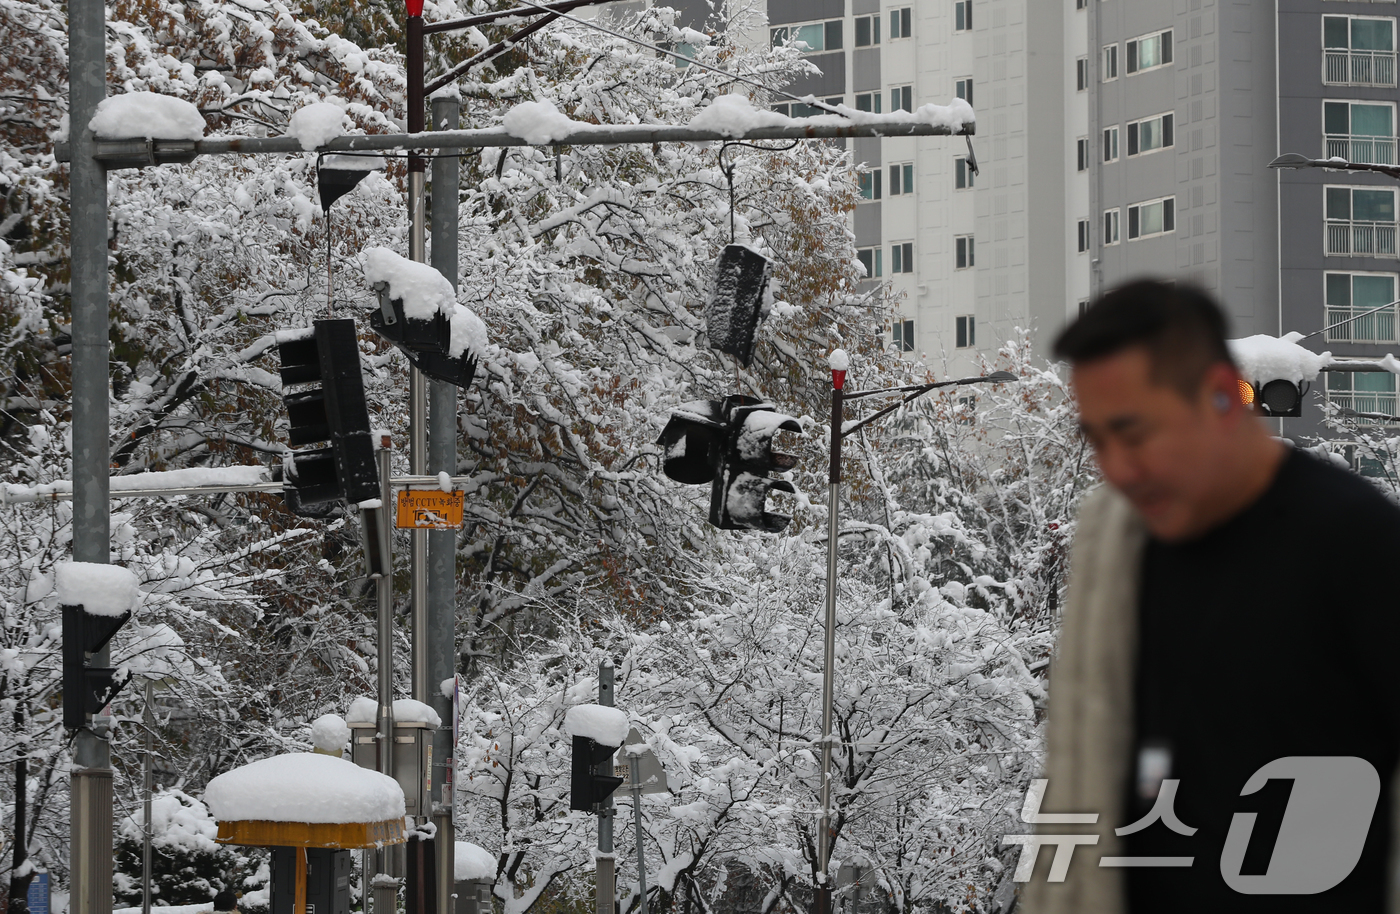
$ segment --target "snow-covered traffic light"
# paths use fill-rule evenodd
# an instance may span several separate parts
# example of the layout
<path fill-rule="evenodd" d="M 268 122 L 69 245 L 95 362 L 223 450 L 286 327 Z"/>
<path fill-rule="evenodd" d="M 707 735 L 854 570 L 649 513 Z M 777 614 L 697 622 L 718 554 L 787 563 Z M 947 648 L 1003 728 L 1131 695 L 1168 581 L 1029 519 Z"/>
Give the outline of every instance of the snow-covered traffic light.
<path fill-rule="evenodd" d="M 71 730 L 87 726 L 87 716 L 100 712 L 130 679 L 130 672 L 109 666 L 91 666 L 91 656 L 102 650 L 129 619 L 139 591 L 135 575 L 126 568 L 107 564 L 71 562 L 60 564 L 55 571 L 55 582 L 62 613 L 62 665 L 64 726 Z"/>
<path fill-rule="evenodd" d="M 445 276 L 429 265 L 409 260 L 386 248 L 373 248 L 365 253 L 365 277 L 379 297 L 379 307 L 369 314 L 372 329 L 403 352 L 417 369 L 429 377 L 465 388 L 471 383 L 479 360 L 487 346 L 487 331 L 485 325 L 472 310 L 457 303 L 455 289 Z"/>
<path fill-rule="evenodd" d="M 797 457 L 772 451 L 773 437 L 780 431 L 801 432 L 801 426 L 796 419 L 772 410 L 770 405 L 754 398 L 735 395 L 720 401 L 694 401 L 674 410 L 659 442 L 664 447 L 663 470 L 668 477 L 686 484 L 712 483 L 710 523 L 719 529 L 757 529 L 775 533 L 787 527 L 790 517 L 766 512 L 767 496 L 773 491 L 796 492 L 791 483 L 770 477 L 770 473 L 790 470 L 797 465 Z"/>
<path fill-rule="evenodd" d="M 705 319 L 710 348 L 732 355 L 747 368 L 753 355 L 757 324 L 766 316 L 771 265 L 768 259 L 745 245 L 731 244 L 725 248 L 716 264 L 711 293 L 705 308 Z"/>
<path fill-rule="evenodd" d="M 1244 381 L 1239 382 L 1241 400 L 1247 406 L 1252 406 L 1268 417 L 1299 417 L 1301 413 L 1301 406 L 1306 389 L 1300 384 L 1288 379 L 1277 378 L 1265 381 L 1256 380 L 1252 382 Z"/>
<path fill-rule="evenodd" d="M 570 809 L 594 812 L 598 804 L 607 800 L 623 782 L 623 778 L 612 774 L 612 757 L 619 747 L 603 745 L 588 736 L 574 735 L 572 739 L 572 749 L 570 791 Z"/>
<path fill-rule="evenodd" d="M 379 497 L 379 481 L 371 437 L 354 321 L 348 318 L 317 320 L 312 333 L 280 343 L 281 375 L 289 421 L 289 443 L 294 446 L 330 441 L 328 446 L 292 453 L 286 485 L 298 503 L 309 505 L 342 499 L 355 503 Z"/>

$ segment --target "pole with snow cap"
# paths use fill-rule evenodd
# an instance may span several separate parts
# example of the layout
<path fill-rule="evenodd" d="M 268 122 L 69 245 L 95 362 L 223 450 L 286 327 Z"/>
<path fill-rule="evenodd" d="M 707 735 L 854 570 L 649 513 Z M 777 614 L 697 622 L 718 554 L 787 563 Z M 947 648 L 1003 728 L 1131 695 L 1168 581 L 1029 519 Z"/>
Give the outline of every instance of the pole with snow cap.
<path fill-rule="evenodd" d="M 828 509 L 828 547 L 825 604 L 822 700 L 822 741 L 820 795 L 821 815 L 818 832 L 816 869 L 818 881 L 816 889 L 816 914 L 831 914 L 832 890 L 828 869 L 831 850 L 830 770 L 832 750 L 831 743 L 833 709 L 834 649 L 836 618 L 836 590 L 841 470 L 841 447 L 844 404 L 844 383 L 850 359 L 844 350 L 836 349 L 829 358 L 832 380 L 832 396 Z"/>

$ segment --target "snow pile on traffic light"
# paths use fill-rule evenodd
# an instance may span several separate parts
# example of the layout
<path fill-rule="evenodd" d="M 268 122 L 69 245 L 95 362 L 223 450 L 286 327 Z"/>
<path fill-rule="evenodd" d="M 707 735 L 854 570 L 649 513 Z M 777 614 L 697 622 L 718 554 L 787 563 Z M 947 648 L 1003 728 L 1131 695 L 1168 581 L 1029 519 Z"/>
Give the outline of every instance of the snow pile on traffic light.
<path fill-rule="evenodd" d="M 1296 384 L 1314 381 L 1321 370 L 1331 362 L 1331 352 L 1313 353 L 1297 343 L 1303 336 L 1295 331 L 1278 338 L 1262 334 L 1228 341 L 1231 353 L 1244 379 L 1252 383 L 1278 379 L 1288 380 Z"/>
<path fill-rule="evenodd" d="M 160 140 L 198 140 L 203 138 L 206 123 L 198 108 L 190 102 L 177 97 L 142 91 L 108 97 L 101 101 L 88 125 L 98 139 L 111 140 L 133 139 Z"/>
<path fill-rule="evenodd" d="M 136 576 L 124 567 L 108 564 L 76 562 L 58 564 L 55 569 L 55 586 L 61 606 L 80 606 L 90 615 L 116 617 L 134 608 L 140 595 Z"/>
<path fill-rule="evenodd" d="M 226 772 L 210 781 L 205 792 L 205 802 L 218 821 L 261 821 L 319 823 L 362 823 L 401 820 L 406 813 L 403 790 L 393 778 L 333 756 L 309 753 L 293 753 L 265 758 Z"/>
<path fill-rule="evenodd" d="M 566 711 L 564 729 L 571 737 L 584 737 L 593 740 L 603 746 L 620 747 L 625 741 L 630 726 L 626 713 L 618 709 L 594 704 L 586 704 L 572 707 Z"/>
<path fill-rule="evenodd" d="M 430 265 L 410 260 L 385 247 L 372 247 L 363 252 L 363 260 L 365 280 L 372 288 L 380 283 L 386 283 L 389 298 L 402 301 L 405 316 L 414 320 L 430 320 L 440 312 L 452 316 L 456 305 L 456 293 L 450 281 Z"/>

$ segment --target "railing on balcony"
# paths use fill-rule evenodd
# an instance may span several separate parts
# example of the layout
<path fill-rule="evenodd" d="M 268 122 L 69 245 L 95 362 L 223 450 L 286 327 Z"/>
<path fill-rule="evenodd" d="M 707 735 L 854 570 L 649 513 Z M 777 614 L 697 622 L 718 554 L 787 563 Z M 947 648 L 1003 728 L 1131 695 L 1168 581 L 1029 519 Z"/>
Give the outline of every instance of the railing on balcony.
<path fill-rule="evenodd" d="M 1328 402 L 1340 409 L 1350 410 L 1357 413 L 1396 416 L 1397 398 L 1396 393 L 1387 393 L 1359 392 L 1355 393 L 1328 391 L 1326 395 Z M 1378 420 L 1357 420 L 1364 424 L 1372 424 Z"/>
<path fill-rule="evenodd" d="M 1326 225 L 1326 254 L 1340 256 L 1367 256 L 1393 258 L 1397 256 L 1396 234 L 1398 228 L 1394 222 L 1380 223 L 1376 222 L 1344 221 L 1329 220 Z"/>
<path fill-rule="evenodd" d="M 1392 51 L 1376 51 L 1332 48 L 1325 49 L 1323 80 L 1325 84 L 1334 85 L 1396 87 L 1396 53 Z"/>
<path fill-rule="evenodd" d="M 1325 326 L 1333 328 L 1326 333 L 1327 341 L 1362 343 L 1397 343 L 1395 312 L 1394 307 L 1366 315 L 1369 307 L 1341 307 L 1327 306 Z"/>
<path fill-rule="evenodd" d="M 1396 139 L 1389 137 L 1375 137 L 1326 135 L 1326 157 L 1340 156 L 1349 162 L 1377 164 L 1396 164 Z"/>

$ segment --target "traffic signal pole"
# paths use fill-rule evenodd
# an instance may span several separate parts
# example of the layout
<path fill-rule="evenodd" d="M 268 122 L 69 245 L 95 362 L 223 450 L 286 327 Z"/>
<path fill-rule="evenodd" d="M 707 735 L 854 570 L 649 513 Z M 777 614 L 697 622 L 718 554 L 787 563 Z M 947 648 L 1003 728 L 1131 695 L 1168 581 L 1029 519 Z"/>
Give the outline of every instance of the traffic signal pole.
<path fill-rule="evenodd" d="M 105 0 L 71 0 L 69 7 L 69 108 L 73 154 L 70 170 L 70 242 L 72 370 L 72 458 L 73 480 L 72 551 L 75 562 L 109 563 L 109 429 L 108 208 L 105 166 L 94 157 L 94 138 L 87 126 L 106 94 Z M 100 712 L 75 734 L 70 789 L 70 911 L 74 914 L 110 914 L 112 907 L 112 777 L 107 717 Z M 91 658 L 93 666 L 109 666 L 109 649 L 105 646 Z"/>
<path fill-rule="evenodd" d="M 610 796 L 598 804 L 598 848 L 596 856 L 596 914 L 615 914 L 615 897 L 616 863 L 614 855 L 613 827 L 614 805 Z M 610 660 L 599 664 L 598 704 L 607 707 L 615 706 L 614 677 L 614 668 Z"/>

